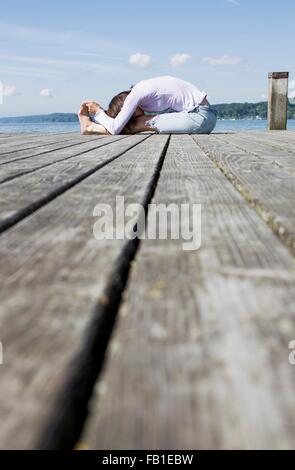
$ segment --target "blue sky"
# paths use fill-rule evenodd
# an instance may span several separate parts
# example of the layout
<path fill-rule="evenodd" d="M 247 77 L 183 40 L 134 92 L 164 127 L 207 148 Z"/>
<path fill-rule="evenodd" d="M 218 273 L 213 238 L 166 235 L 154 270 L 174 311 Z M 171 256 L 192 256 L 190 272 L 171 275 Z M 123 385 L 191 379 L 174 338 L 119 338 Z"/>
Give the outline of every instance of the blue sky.
<path fill-rule="evenodd" d="M 174 75 L 190 81 L 208 92 L 211 103 L 242 101 L 259 101 L 266 98 L 267 90 L 267 72 L 272 71 L 289 71 L 294 81 L 295 69 L 293 38 L 295 7 L 295 0 L 180 0 L 150 0 L 146 2 L 131 0 L 120 1 L 112 0 L 86 2 L 71 0 L 34 1 L 30 0 L 3 0 L 1 4 L 0 23 L 0 79 L 4 87 L 4 97 L 0 109 L 0 115 L 6 116 L 60 112 L 75 112 L 83 99 L 96 99 L 102 106 L 106 106 L 113 95 L 142 79 L 167 74 Z"/>

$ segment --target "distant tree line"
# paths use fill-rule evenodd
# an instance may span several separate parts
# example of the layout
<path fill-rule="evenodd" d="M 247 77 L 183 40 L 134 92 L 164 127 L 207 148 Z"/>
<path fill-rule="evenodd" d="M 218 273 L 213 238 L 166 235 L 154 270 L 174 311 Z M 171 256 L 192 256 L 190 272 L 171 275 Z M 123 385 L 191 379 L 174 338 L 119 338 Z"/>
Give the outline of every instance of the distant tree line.
<path fill-rule="evenodd" d="M 263 119 L 267 119 L 267 102 L 261 102 L 257 103 L 234 103 L 218 104 L 213 106 L 218 110 L 218 117 L 221 119 L 247 119 L 259 117 Z M 43 123 L 66 122 L 78 122 L 78 118 L 76 114 L 72 113 L 55 113 L 51 114 L 45 115 L 28 116 L 14 117 L 0 118 L 0 123 Z M 295 119 L 295 105 L 288 104 L 288 119 Z"/>
<path fill-rule="evenodd" d="M 0 118 L 0 122 L 5 123 L 44 123 L 67 122 L 78 122 L 78 118 L 77 114 L 71 113 L 52 113 L 54 114 L 42 115 L 24 116 L 10 117 Z"/>
<path fill-rule="evenodd" d="M 218 117 L 222 119 L 245 119 L 254 118 L 258 117 L 262 119 L 267 119 L 267 102 L 259 102 L 257 103 L 233 103 L 219 104 L 214 106 L 218 111 Z M 295 105 L 288 104 L 288 119 L 295 119 Z"/>

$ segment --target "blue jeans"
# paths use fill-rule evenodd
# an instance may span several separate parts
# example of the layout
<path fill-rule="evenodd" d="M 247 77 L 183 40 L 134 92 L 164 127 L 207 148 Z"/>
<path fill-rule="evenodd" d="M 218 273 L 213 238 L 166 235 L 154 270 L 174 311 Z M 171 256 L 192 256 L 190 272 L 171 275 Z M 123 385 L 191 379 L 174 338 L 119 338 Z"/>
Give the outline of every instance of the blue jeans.
<path fill-rule="evenodd" d="M 153 128 L 160 134 L 167 134 L 171 133 L 182 134 L 210 134 L 215 127 L 217 119 L 217 112 L 213 107 L 201 105 L 191 112 L 166 112 L 152 117 L 146 124 Z"/>

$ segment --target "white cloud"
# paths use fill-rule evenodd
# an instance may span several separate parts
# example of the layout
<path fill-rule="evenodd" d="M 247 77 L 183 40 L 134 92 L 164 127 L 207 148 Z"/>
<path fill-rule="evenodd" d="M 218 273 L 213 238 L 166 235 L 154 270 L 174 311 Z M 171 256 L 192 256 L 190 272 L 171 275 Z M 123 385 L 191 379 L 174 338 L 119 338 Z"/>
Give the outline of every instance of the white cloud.
<path fill-rule="evenodd" d="M 151 64 L 151 57 L 148 55 L 139 53 L 135 53 L 135 54 L 130 55 L 129 59 L 129 63 L 132 65 L 136 66 L 139 68 L 143 69 L 148 68 Z"/>
<path fill-rule="evenodd" d="M 3 96 L 9 97 L 11 96 L 15 96 L 19 93 L 17 93 L 17 89 L 15 85 L 3 85 Z"/>
<path fill-rule="evenodd" d="M 48 88 L 44 88 L 46 89 L 42 89 L 40 92 L 40 96 L 44 97 L 45 98 L 52 98 L 53 96 L 51 92 Z"/>
<path fill-rule="evenodd" d="M 18 93 L 15 85 L 5 84 L 3 84 L 0 80 L 0 104 L 3 104 L 3 98 L 6 97 L 10 97 L 20 95 L 19 91 Z"/>
<path fill-rule="evenodd" d="M 234 5 L 239 6 L 240 6 L 240 2 L 237 0 L 227 0 L 229 4 L 230 3 Z"/>
<path fill-rule="evenodd" d="M 170 65 L 173 67 L 177 67 L 181 66 L 185 64 L 192 58 L 190 54 L 184 53 L 180 53 L 182 54 L 176 54 L 170 58 Z"/>
<path fill-rule="evenodd" d="M 203 62 L 207 63 L 212 66 L 225 65 L 236 65 L 240 63 L 241 62 L 241 58 L 237 57 L 231 57 L 227 55 L 225 55 L 218 58 L 206 57 L 208 58 L 203 58 Z"/>
<path fill-rule="evenodd" d="M 261 99 L 265 100 L 269 97 L 267 95 L 263 93 L 262 95 L 261 93 Z"/>

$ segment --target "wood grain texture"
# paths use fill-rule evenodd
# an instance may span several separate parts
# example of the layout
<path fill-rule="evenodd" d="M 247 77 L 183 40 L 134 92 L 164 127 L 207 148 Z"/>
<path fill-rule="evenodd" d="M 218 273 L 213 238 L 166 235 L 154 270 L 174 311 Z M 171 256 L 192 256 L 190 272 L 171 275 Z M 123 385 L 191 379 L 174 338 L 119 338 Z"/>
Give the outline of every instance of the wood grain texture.
<path fill-rule="evenodd" d="M 51 150 L 47 150 L 43 153 L 36 155 L 31 155 L 18 159 L 14 159 L 0 166 L 0 184 L 18 177 L 35 171 L 42 168 L 47 167 L 59 161 L 67 160 L 75 156 L 80 156 L 90 151 L 104 146 L 110 143 L 113 143 L 117 140 L 121 140 L 127 137 L 119 136 L 113 136 L 76 144 L 63 147 L 63 144 L 60 144 L 60 148 L 57 146 Z"/>
<path fill-rule="evenodd" d="M 198 136 L 195 139 L 198 144 L 223 172 L 256 210 L 265 221 L 289 249 L 292 254 L 295 255 L 295 207 L 293 202 L 294 198 L 295 178 L 289 171 L 272 164 L 268 159 L 259 157 L 235 146 L 213 137 L 209 139 L 205 136 Z M 230 142 L 229 135 L 225 139 Z"/>
<path fill-rule="evenodd" d="M 107 142 L 113 142 L 109 145 L 99 147 L 99 142 L 89 143 L 84 148 L 84 153 L 65 160 L 58 162 L 51 166 L 39 169 L 31 173 L 20 176 L 17 180 L 17 185 L 14 180 L 3 183 L 0 187 L 0 230 L 4 230 L 11 226 L 11 225 L 40 207 L 72 186 L 76 184 L 82 179 L 89 174 L 146 138 L 146 136 L 131 136 L 126 139 L 121 137 L 111 137 Z M 63 159 L 67 155 L 71 157 L 73 153 L 72 149 L 68 149 L 63 155 Z"/>
<path fill-rule="evenodd" d="M 268 128 L 271 130 L 286 130 L 287 124 L 287 114 L 288 92 L 288 81 L 289 73 L 287 72 L 282 73 L 276 72 L 269 74 L 269 81 L 268 104 Z"/>
<path fill-rule="evenodd" d="M 172 136 L 153 201 L 157 203 L 202 203 L 202 246 L 196 252 L 182 251 L 182 240 L 142 240 L 132 270 L 108 353 L 105 369 L 97 384 L 81 443 L 92 449 L 203 449 L 294 448 L 295 418 L 293 393 L 295 382 L 294 370 L 288 363 L 289 341 L 295 338 L 295 280 L 294 261 L 285 247 L 230 182 L 189 136 Z M 211 152 L 215 145 L 214 137 L 204 137 Z M 237 154 L 239 165 L 243 162 Z"/>
<path fill-rule="evenodd" d="M 10 144 L 17 143 L 21 143 L 21 142 L 25 143 L 29 141 L 34 142 L 40 141 L 40 139 L 46 139 L 51 137 L 52 141 L 57 137 L 61 138 L 61 134 L 50 134 L 32 133 L 28 134 L 20 133 L 4 134 L 0 132 L 0 145 L 10 143 Z M 70 134 L 62 134 L 62 137 L 70 137 Z M 71 133 L 72 137 L 76 135 Z"/>
<path fill-rule="evenodd" d="M 251 133 L 252 137 L 256 137 L 265 141 L 270 142 L 275 142 L 281 144 L 287 144 L 289 147 L 289 144 L 295 144 L 295 137 L 294 132 L 287 131 L 265 132 L 253 132 L 253 134 L 251 130 Z M 247 133 L 239 133 L 239 135 L 248 136 L 249 138 L 249 132 Z"/>
<path fill-rule="evenodd" d="M 9 151 L 5 150 L 0 156 L 0 165 L 5 165 L 11 162 L 21 161 L 21 160 L 35 156 L 38 157 L 43 154 L 47 154 L 52 151 L 61 149 L 65 149 L 77 146 L 104 138 L 106 136 L 93 136 L 92 135 L 90 139 L 86 139 L 86 136 L 75 136 L 77 137 L 65 140 L 58 138 L 56 138 L 54 142 L 50 141 L 46 143 L 46 139 L 39 140 L 39 144 L 25 146 L 24 144 L 19 146 L 13 150 Z"/>
<path fill-rule="evenodd" d="M 155 185 L 154 203 L 202 203 L 202 246 L 197 252 L 183 251 L 182 240 L 142 240 L 131 268 L 127 289 L 122 283 L 123 297 L 103 373 L 97 382 L 81 443 L 95 449 L 228 448 L 294 448 L 295 418 L 293 393 L 295 372 L 288 361 L 290 341 L 295 339 L 295 277 L 293 251 L 294 212 L 292 205 L 294 198 L 293 151 L 294 133 L 280 131 L 273 133 L 259 132 L 209 136 L 172 136 L 167 152 L 168 136 L 86 137 L 75 135 L 0 136 L 0 147 L 7 151 L 0 169 L 7 168 L 5 176 L 16 178 L 0 185 L 0 201 L 3 232 L 0 241 L 0 338 L 4 351 L 4 365 L 0 367 L 0 449 L 49 447 L 44 430 L 60 433 L 60 423 L 66 438 L 76 418 L 60 419 L 69 408 L 75 417 L 86 404 L 81 378 L 89 375 L 103 357 L 88 349 L 94 328 L 99 329 L 97 345 L 104 339 L 105 331 L 97 317 L 98 312 L 106 317 L 115 302 L 115 286 L 121 283 L 120 262 L 134 259 L 130 243 L 122 239 L 98 241 L 93 237 L 93 208 L 99 202 L 115 206 L 115 196 L 124 195 L 126 203 L 147 203 Z M 60 149 L 61 141 L 78 145 Z M 72 372 L 75 377 L 75 390 L 69 387 Z M 79 147 L 82 154 L 74 155 Z"/>
<path fill-rule="evenodd" d="M 252 137 L 249 142 L 249 137 L 245 136 L 242 136 L 238 135 L 231 135 L 229 139 L 226 139 L 226 136 L 216 136 L 216 137 L 233 145 L 257 156 L 266 159 L 271 162 L 290 171 L 293 175 L 295 172 L 295 146 L 294 144 L 280 143 L 272 141 L 266 137 L 264 138 Z"/>
<path fill-rule="evenodd" d="M 63 387 L 69 366 L 74 356 L 87 341 L 84 335 L 91 318 L 93 309 L 101 297 L 117 259 L 126 244 L 126 240 L 114 240 L 96 241 L 92 232 L 94 222 L 93 213 L 94 206 L 99 202 L 109 203 L 114 207 L 116 195 L 124 195 L 127 203 L 142 203 L 146 196 L 147 187 L 153 179 L 155 170 L 167 141 L 167 136 L 153 136 L 144 141 L 147 136 L 134 136 L 129 139 L 142 143 L 98 171 L 2 235 L 0 247 L 1 265 L 1 299 L 0 312 L 1 338 L 5 351 L 5 365 L 0 368 L 1 389 L 0 410 L 1 419 L 0 436 L 0 448 L 32 448 L 38 440 L 45 421 L 53 411 L 55 393 Z"/>
<path fill-rule="evenodd" d="M 77 133 L 73 134 L 67 133 L 69 134 L 38 134 L 34 135 L 28 134 L 14 134 L 10 137 L 2 138 L 0 141 L 0 152 L 5 151 L 14 151 L 14 149 L 21 149 L 21 145 L 25 148 L 30 146 L 34 147 L 35 146 L 41 145 L 44 143 L 53 143 L 57 141 L 66 140 L 75 140 L 84 137 Z"/>
<path fill-rule="evenodd" d="M 277 137 L 270 132 L 265 132 L 258 135 L 251 135 L 251 139 L 249 134 L 245 134 L 241 133 L 231 134 L 233 141 L 236 139 L 238 140 L 240 139 L 249 144 L 250 148 L 254 148 L 252 146 L 253 143 L 257 143 L 259 148 L 263 151 L 267 150 L 270 151 L 277 151 L 278 155 L 287 153 L 285 154 L 295 155 L 295 141 L 290 140 L 290 138 L 286 136 Z"/>

